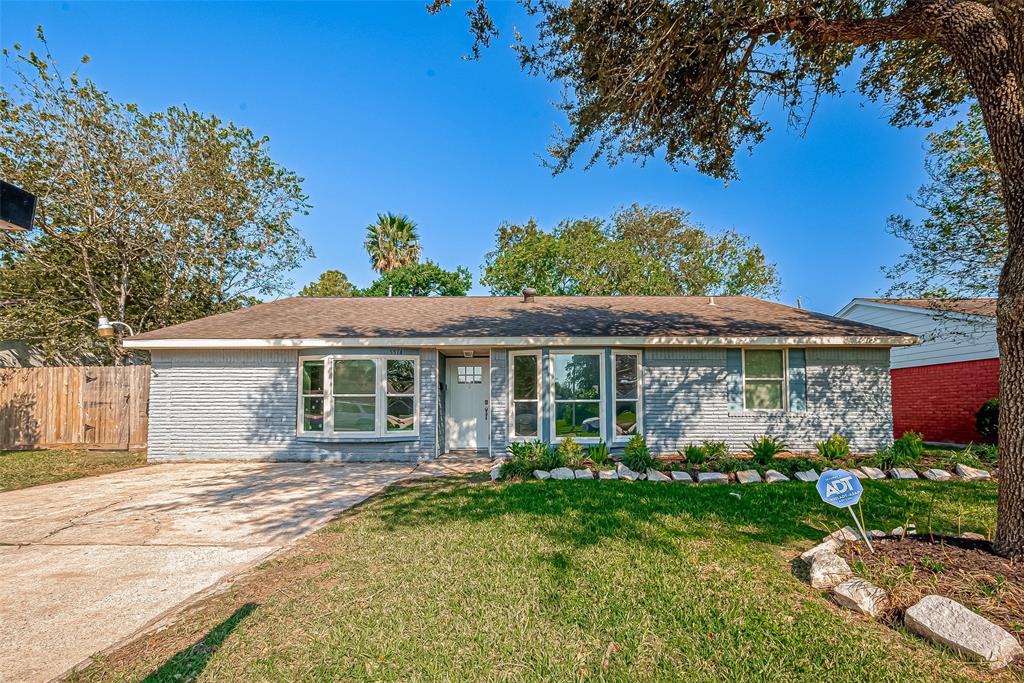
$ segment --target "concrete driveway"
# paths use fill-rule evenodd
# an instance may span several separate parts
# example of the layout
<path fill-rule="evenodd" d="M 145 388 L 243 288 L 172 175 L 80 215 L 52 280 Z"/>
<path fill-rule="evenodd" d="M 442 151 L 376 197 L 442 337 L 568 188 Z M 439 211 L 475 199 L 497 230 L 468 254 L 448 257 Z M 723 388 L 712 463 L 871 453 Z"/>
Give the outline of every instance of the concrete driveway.
<path fill-rule="evenodd" d="M 160 465 L 0 494 L 0 681 L 43 681 L 59 676 L 93 654 L 132 636 L 221 579 L 250 566 L 327 522 L 335 515 L 414 471 L 409 464 L 246 464 L 198 463 Z"/>

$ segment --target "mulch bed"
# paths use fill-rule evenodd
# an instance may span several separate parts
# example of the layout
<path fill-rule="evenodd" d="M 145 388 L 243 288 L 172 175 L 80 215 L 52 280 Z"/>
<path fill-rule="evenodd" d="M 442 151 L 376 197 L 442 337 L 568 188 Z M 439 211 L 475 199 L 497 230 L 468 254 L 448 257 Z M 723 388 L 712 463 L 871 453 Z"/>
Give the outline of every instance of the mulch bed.
<path fill-rule="evenodd" d="M 1024 637 L 1024 566 L 993 554 L 991 541 L 926 536 L 909 536 L 904 539 L 889 538 L 872 541 L 876 551 L 873 555 L 864 543 L 846 544 L 840 552 L 858 575 L 889 591 L 896 617 L 926 595 L 935 594 L 950 598 L 975 610 L 980 614 L 1020 638 Z"/>

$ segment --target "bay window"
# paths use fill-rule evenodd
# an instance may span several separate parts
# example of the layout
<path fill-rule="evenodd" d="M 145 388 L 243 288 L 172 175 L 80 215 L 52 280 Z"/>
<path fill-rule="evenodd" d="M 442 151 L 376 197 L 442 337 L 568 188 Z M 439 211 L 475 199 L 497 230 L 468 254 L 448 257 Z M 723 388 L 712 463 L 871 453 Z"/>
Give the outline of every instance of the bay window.
<path fill-rule="evenodd" d="M 570 352 L 558 351 L 551 354 L 552 366 L 553 418 L 554 424 L 553 435 L 556 440 L 569 436 L 584 440 L 596 440 L 603 436 L 603 415 L 602 394 L 603 374 L 602 351 L 582 351 Z"/>
<path fill-rule="evenodd" d="M 510 438 L 539 438 L 540 406 L 540 353 L 536 351 L 510 353 L 511 386 Z"/>
<path fill-rule="evenodd" d="M 743 389 L 744 407 L 748 410 L 785 410 L 786 392 L 786 366 L 784 350 L 746 349 L 743 352 Z"/>
<path fill-rule="evenodd" d="M 614 390 L 615 394 L 614 411 L 614 438 L 624 440 L 642 431 L 640 372 L 640 354 L 636 352 L 613 352 Z"/>

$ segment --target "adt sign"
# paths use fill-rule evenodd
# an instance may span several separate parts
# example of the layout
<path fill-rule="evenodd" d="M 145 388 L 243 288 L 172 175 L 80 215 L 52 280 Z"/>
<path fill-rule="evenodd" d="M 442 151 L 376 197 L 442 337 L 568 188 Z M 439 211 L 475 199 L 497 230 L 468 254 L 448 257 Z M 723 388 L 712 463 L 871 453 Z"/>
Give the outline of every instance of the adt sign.
<path fill-rule="evenodd" d="M 823 501 L 836 507 L 842 508 L 849 507 L 858 503 L 863 492 L 863 488 L 857 477 L 851 473 L 844 470 L 830 470 L 822 474 L 817 483 L 817 489 Z"/>

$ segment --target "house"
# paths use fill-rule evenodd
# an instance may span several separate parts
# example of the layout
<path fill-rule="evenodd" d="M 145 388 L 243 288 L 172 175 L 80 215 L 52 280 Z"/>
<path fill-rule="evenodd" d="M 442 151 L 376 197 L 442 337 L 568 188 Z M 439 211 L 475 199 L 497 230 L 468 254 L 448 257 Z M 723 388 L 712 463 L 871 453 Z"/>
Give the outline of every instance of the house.
<path fill-rule="evenodd" d="M 999 375 L 999 354 L 996 336 L 996 299 L 943 300 L 939 299 L 886 299 L 856 298 L 836 314 L 847 319 L 903 331 L 921 337 L 922 343 L 914 347 L 893 348 L 891 354 L 891 375 L 895 434 L 912 431 L 921 432 L 927 441 L 958 443 L 980 442 L 981 438 L 975 430 L 975 414 L 985 401 L 998 395 Z"/>
<path fill-rule="evenodd" d="M 911 335 L 746 297 L 534 297 L 527 292 L 523 297 L 290 298 L 148 332 L 125 340 L 125 347 L 149 350 L 152 358 L 149 440 L 150 460 L 424 460 L 455 450 L 501 455 L 510 441 L 542 439 L 553 443 L 569 435 L 586 444 L 602 440 L 619 449 L 633 434 L 644 434 L 654 453 L 671 453 L 691 442 L 720 439 L 739 451 L 755 435 L 766 433 L 783 438 L 793 450 L 813 450 L 813 443 L 839 430 L 857 451 L 870 451 L 892 442 L 889 348 L 916 342 Z"/>

